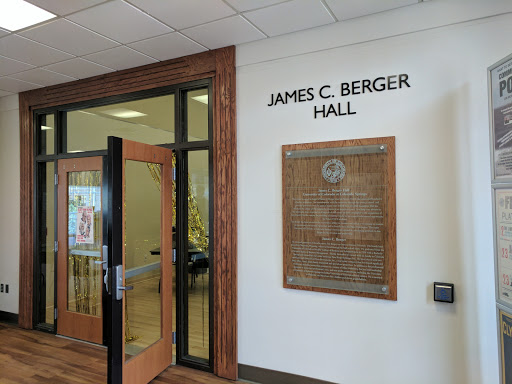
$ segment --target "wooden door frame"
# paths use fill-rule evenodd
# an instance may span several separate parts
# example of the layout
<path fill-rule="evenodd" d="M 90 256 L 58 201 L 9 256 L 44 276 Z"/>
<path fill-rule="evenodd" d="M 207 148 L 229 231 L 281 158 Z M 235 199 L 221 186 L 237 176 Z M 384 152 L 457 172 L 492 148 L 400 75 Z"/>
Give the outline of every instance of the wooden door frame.
<path fill-rule="evenodd" d="M 20 271 L 19 327 L 33 329 L 34 263 L 34 128 L 33 112 L 38 109 L 68 104 L 163 87 L 200 79 L 211 78 L 213 90 L 213 133 L 214 229 L 215 235 L 213 269 L 214 301 L 213 311 L 214 323 L 214 341 L 213 370 L 216 375 L 233 380 L 238 377 L 237 344 L 237 177 L 236 136 L 236 84 L 235 47 L 231 46 L 198 54 L 57 85 L 19 93 L 20 129 Z"/>
<path fill-rule="evenodd" d="M 101 171 L 101 176 L 100 181 L 102 184 L 103 176 L 103 157 L 85 157 L 83 158 L 61 159 L 57 161 L 59 180 L 58 188 L 60 197 L 58 201 L 58 237 L 60 245 L 58 248 L 57 268 L 59 272 L 57 274 L 58 278 L 56 286 L 57 292 L 57 306 L 59 314 L 58 318 L 57 329 L 59 334 L 99 344 L 103 342 L 103 311 L 100 317 L 74 312 L 68 311 L 68 256 L 68 190 L 68 179 L 66 176 L 69 172 L 92 171 Z M 103 238 L 103 226 L 102 224 L 98 239 L 102 242 Z M 101 278 L 99 284 L 100 291 L 103 291 L 103 278 Z M 103 192 L 99 195 L 103 198 Z M 66 272 L 60 276 L 60 272 Z M 103 213 L 103 208 L 99 211 Z M 103 223 L 103 217 L 100 222 Z M 102 200 L 102 207 L 104 203 Z"/>
<path fill-rule="evenodd" d="M 126 164 L 125 160 L 161 164 L 161 170 L 162 180 L 160 184 L 160 203 L 161 215 L 160 232 L 161 292 L 160 296 L 161 304 L 161 339 L 148 346 L 145 350 L 126 362 L 125 341 L 121 341 L 122 384 L 134 384 L 143 382 L 148 383 L 164 370 L 172 363 L 172 236 L 163 236 L 172 232 L 172 150 L 122 139 L 122 147 L 121 176 L 122 180 L 121 219 L 116 221 L 112 216 L 112 226 L 117 226 L 121 221 L 122 234 L 121 239 L 126 239 Z M 121 254 L 123 269 L 126 273 L 126 242 L 122 242 L 122 246 L 117 249 L 112 243 L 112 254 Z M 127 292 L 124 292 L 121 307 L 122 319 L 126 319 L 126 308 Z M 122 326 L 117 337 L 112 336 L 112 344 L 120 337 L 124 337 L 126 324 L 122 321 Z M 123 276 L 123 286 L 127 286 L 125 276 Z M 113 265 L 116 257 L 111 260 Z M 112 188 L 112 194 L 117 193 Z M 113 319 L 118 315 L 114 314 Z M 164 321 L 167 317 L 169 321 Z"/>

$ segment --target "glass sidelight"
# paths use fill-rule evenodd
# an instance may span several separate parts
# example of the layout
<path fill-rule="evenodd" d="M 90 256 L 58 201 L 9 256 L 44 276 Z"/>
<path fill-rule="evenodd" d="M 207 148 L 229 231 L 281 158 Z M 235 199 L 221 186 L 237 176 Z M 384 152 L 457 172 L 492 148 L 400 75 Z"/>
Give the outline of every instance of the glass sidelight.
<path fill-rule="evenodd" d="M 187 280 L 185 306 L 186 315 L 185 344 L 185 355 L 205 361 L 209 361 L 210 330 L 209 326 L 210 302 L 210 247 L 209 240 L 210 208 L 209 171 L 208 150 L 186 151 L 185 156 L 187 172 L 187 214 L 186 218 L 188 235 L 187 242 L 188 246 L 187 253 Z"/>
<path fill-rule="evenodd" d="M 36 268 L 37 281 L 40 284 L 37 297 L 37 314 L 40 323 L 54 325 L 54 301 L 55 283 L 54 279 L 55 273 L 55 224 L 54 219 L 55 205 L 54 198 L 55 194 L 54 181 L 54 162 L 42 162 L 37 165 L 37 177 L 39 186 L 37 211 L 38 215 L 37 228 L 37 233 L 39 240 L 37 251 L 39 263 Z"/>

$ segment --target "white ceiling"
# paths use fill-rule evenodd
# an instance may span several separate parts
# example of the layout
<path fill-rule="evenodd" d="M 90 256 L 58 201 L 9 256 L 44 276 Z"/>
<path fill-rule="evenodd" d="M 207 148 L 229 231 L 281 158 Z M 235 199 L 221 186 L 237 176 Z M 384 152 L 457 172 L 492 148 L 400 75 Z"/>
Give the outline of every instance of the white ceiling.
<path fill-rule="evenodd" d="M 179 57 L 231 45 L 235 45 L 316 27 L 414 4 L 424 0 L 25 0 L 57 15 L 55 19 L 11 33 L 0 29 L 0 97 L 15 93 Z M 0 0 L 0 13 L 3 6 Z"/>

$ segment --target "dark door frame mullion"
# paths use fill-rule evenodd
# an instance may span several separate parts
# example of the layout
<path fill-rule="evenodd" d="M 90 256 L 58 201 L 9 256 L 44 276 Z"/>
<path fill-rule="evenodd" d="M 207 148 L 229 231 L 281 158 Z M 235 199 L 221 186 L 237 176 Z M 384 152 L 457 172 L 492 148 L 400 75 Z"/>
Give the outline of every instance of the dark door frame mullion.
<path fill-rule="evenodd" d="M 102 175 L 102 246 L 106 245 L 108 248 L 109 238 L 109 171 L 108 173 L 109 165 L 108 156 L 103 156 Z M 110 335 L 111 329 L 108 323 L 108 315 L 112 309 L 106 285 L 104 283 L 104 279 L 106 271 L 103 267 L 104 264 L 102 264 L 102 280 L 101 278 L 102 294 L 103 334 L 103 345 L 108 345 L 108 343 L 111 339 Z M 103 258 L 103 246 L 102 249 L 102 261 L 106 261 Z M 107 262 L 107 274 L 108 272 L 108 260 Z"/>
<path fill-rule="evenodd" d="M 188 310 L 185 299 L 188 289 L 187 276 L 188 270 L 188 264 L 185 258 L 186 248 L 186 216 L 183 208 L 186 203 L 185 194 L 183 186 L 184 183 L 182 170 L 184 165 L 183 151 L 177 149 L 176 154 L 176 233 L 177 259 L 177 275 L 176 286 L 177 292 L 176 296 L 177 304 L 177 315 L 176 319 L 177 323 L 177 354 L 176 358 L 177 362 L 181 361 L 187 350 L 186 325 L 187 324 Z"/>
<path fill-rule="evenodd" d="M 109 312 L 106 313 L 107 321 L 107 326 L 108 364 L 108 384 L 122 384 L 123 362 L 123 353 L 124 335 L 122 331 L 123 317 L 123 300 L 116 300 L 115 284 L 114 267 L 118 265 L 122 265 L 123 238 L 123 147 L 121 139 L 113 137 L 108 137 L 108 154 L 107 158 L 108 176 L 108 200 L 107 227 L 108 251 L 109 289 L 110 293 L 108 297 L 109 304 L 107 308 Z"/>

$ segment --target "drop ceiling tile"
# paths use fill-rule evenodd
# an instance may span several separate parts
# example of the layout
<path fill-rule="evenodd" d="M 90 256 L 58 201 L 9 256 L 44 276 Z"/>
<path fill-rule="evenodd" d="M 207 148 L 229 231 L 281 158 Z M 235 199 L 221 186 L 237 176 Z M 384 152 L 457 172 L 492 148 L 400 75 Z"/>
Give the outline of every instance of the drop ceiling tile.
<path fill-rule="evenodd" d="M 67 15 L 71 13 L 76 12 L 89 7 L 105 2 L 107 0 L 42 0 L 24 0 L 26 1 L 55 14 L 62 16 Z"/>
<path fill-rule="evenodd" d="M 206 51 L 205 48 L 177 32 L 130 44 L 129 46 L 136 50 L 154 58 L 162 61 Z"/>
<path fill-rule="evenodd" d="M 231 4 L 234 8 L 241 12 L 251 10 L 281 3 L 288 0 L 227 0 L 227 2 Z"/>
<path fill-rule="evenodd" d="M 76 80 L 76 78 L 71 77 L 60 74 L 40 68 L 36 68 L 34 69 L 12 75 L 9 77 L 32 83 L 39 84 L 45 86 L 49 86 Z"/>
<path fill-rule="evenodd" d="M 12 93 L 0 90 L 0 98 L 6 96 L 11 95 Z"/>
<path fill-rule="evenodd" d="M 85 56 L 84 58 L 96 63 L 103 65 L 116 70 L 120 70 L 137 67 L 143 65 L 158 62 L 154 59 L 125 46 L 121 46 L 115 48 Z"/>
<path fill-rule="evenodd" d="M 265 38 L 266 36 L 240 16 L 231 17 L 181 31 L 185 35 L 211 49 L 244 43 Z"/>
<path fill-rule="evenodd" d="M 83 26 L 124 44 L 172 32 L 173 30 L 164 24 L 158 21 L 132 6 L 120 0 L 115 0 L 88 9 L 74 14 L 67 18 Z"/>
<path fill-rule="evenodd" d="M 34 66 L 20 62 L 15 60 L 0 56 L 0 76 L 10 75 L 11 74 L 27 70 L 28 70 L 35 67 Z"/>
<path fill-rule="evenodd" d="M 74 57 L 71 55 L 66 53 L 38 43 L 17 35 L 10 35 L 6 37 L 0 38 L 0 55 L 7 57 L 33 65 L 40 66 L 51 64 Z"/>
<path fill-rule="evenodd" d="M 221 0 L 175 0 L 171 1 L 153 0 L 127 0 L 132 4 L 149 13 L 163 22 L 177 30 L 194 26 L 223 18 L 237 13 Z"/>
<path fill-rule="evenodd" d="M 350 0 L 325 0 L 328 6 L 339 20 L 344 20 L 380 12 L 404 6 L 418 3 L 418 0 L 360 0 L 356 1 Z"/>
<path fill-rule="evenodd" d="M 61 50 L 79 56 L 84 55 L 114 47 L 119 44 L 98 34 L 88 30 L 74 23 L 64 19 L 60 19 L 19 33 L 20 35 Z"/>
<path fill-rule="evenodd" d="M 13 93 L 17 93 L 41 87 L 40 85 L 22 81 L 8 77 L 0 77 L 0 90 L 9 92 Z"/>
<path fill-rule="evenodd" d="M 50 65 L 44 68 L 61 74 L 79 79 L 81 79 L 103 74 L 114 71 L 112 69 L 102 66 L 80 58 L 76 58 L 69 60 Z"/>
<path fill-rule="evenodd" d="M 311 28 L 335 22 L 320 0 L 294 0 L 258 10 L 248 12 L 243 15 L 269 36 L 274 36 Z"/>

